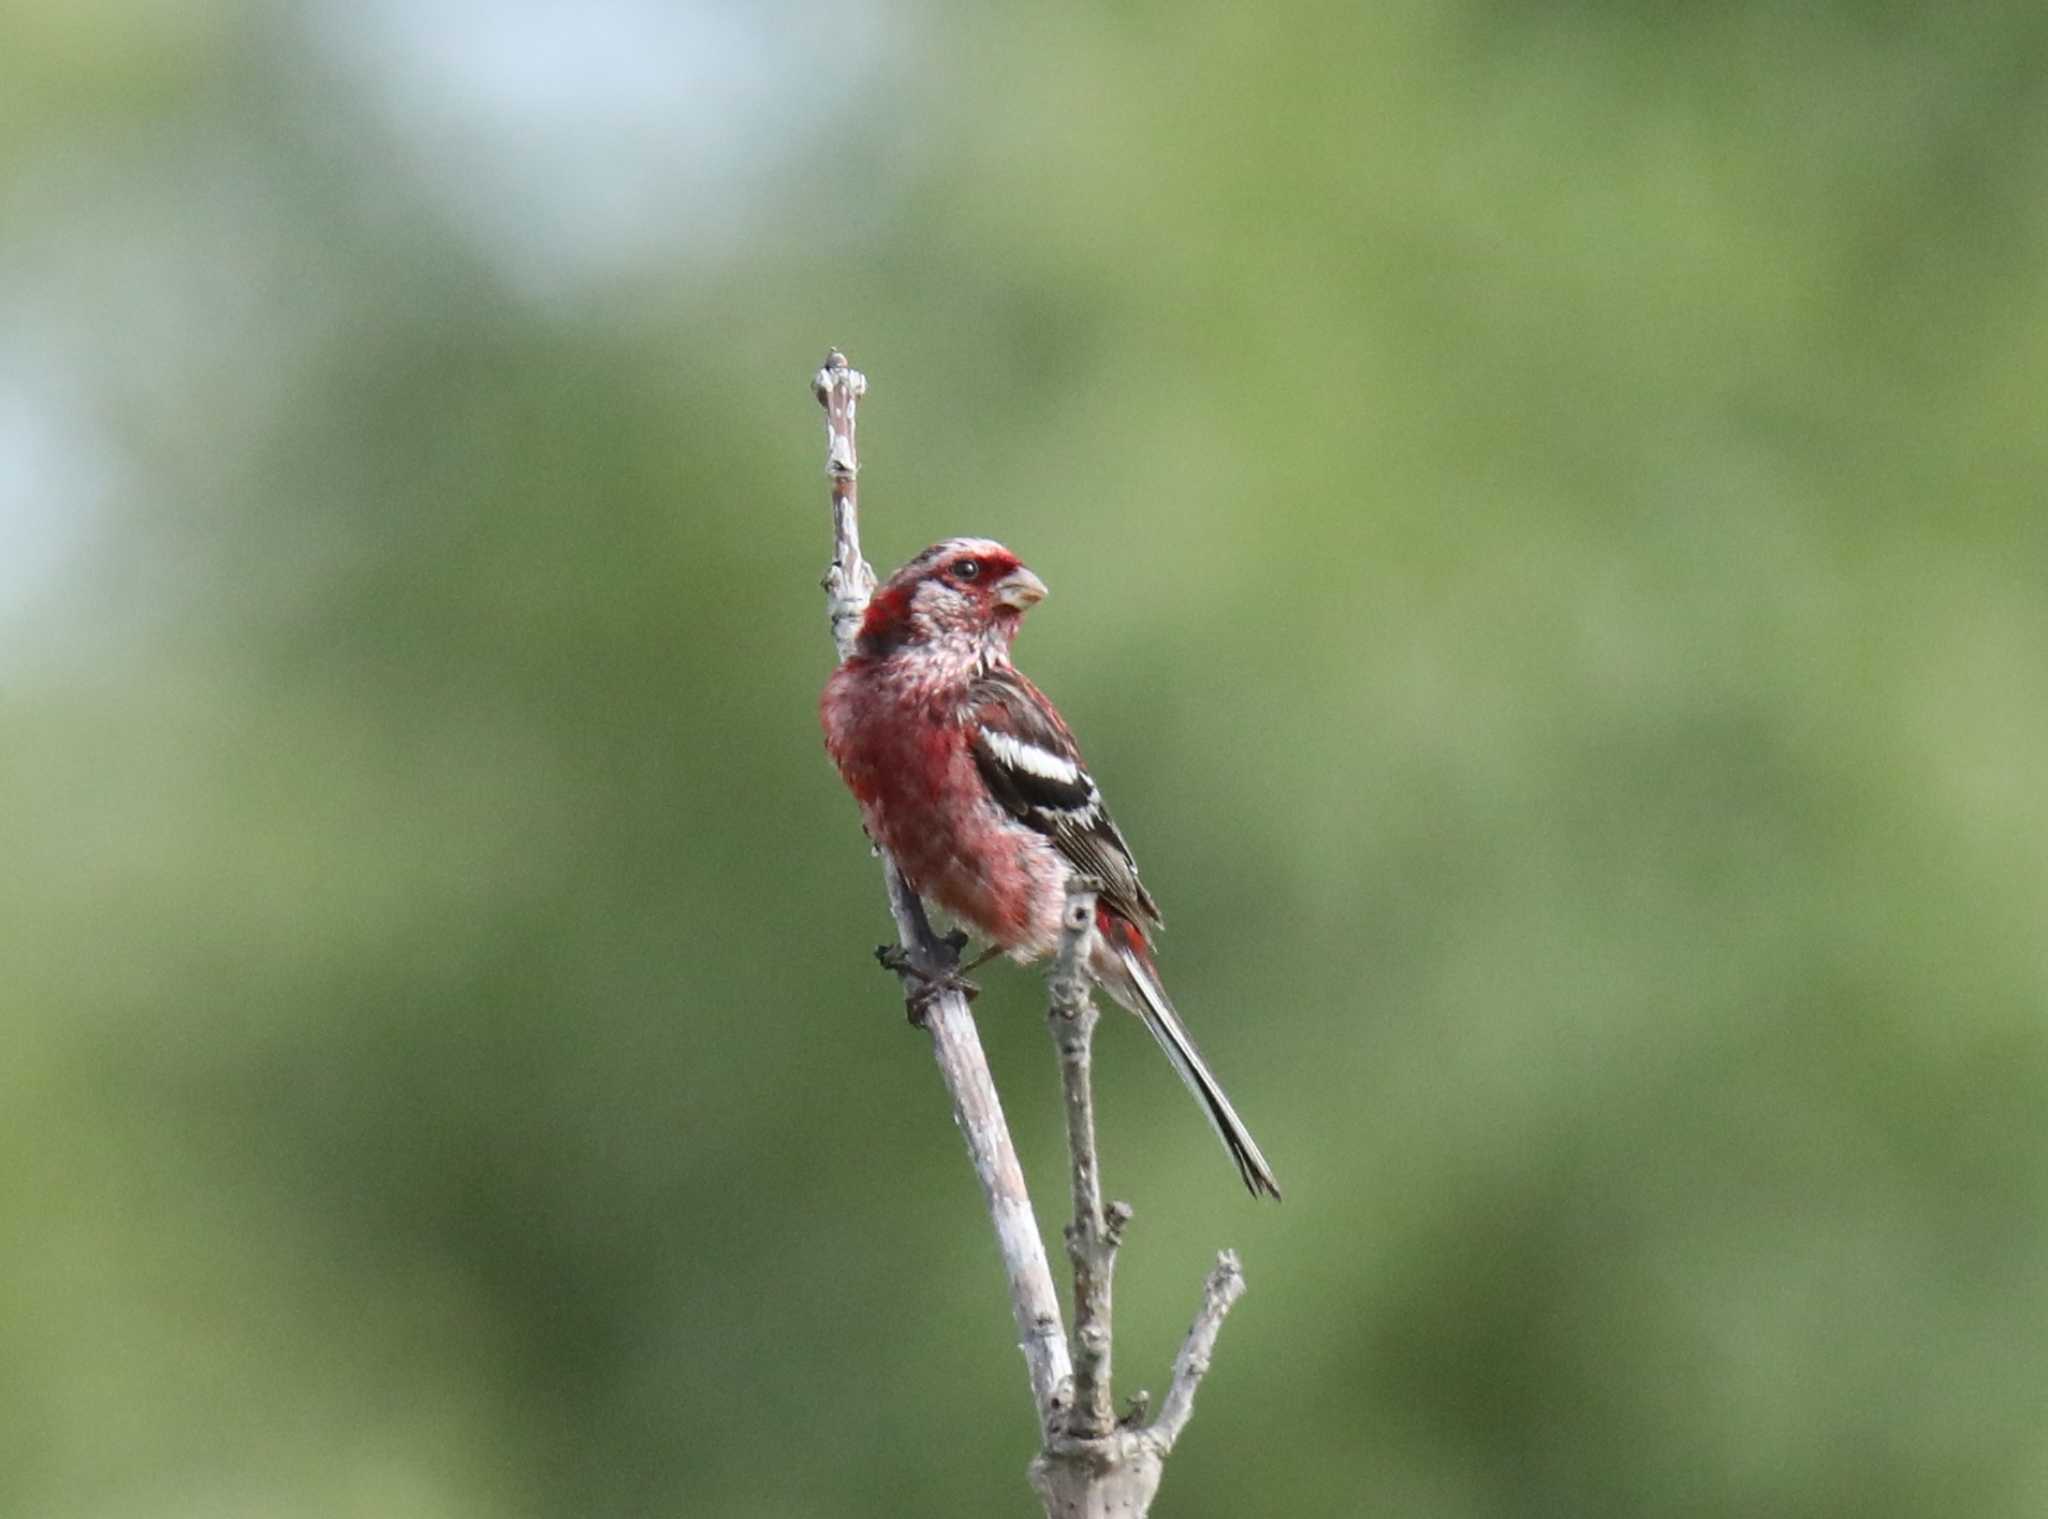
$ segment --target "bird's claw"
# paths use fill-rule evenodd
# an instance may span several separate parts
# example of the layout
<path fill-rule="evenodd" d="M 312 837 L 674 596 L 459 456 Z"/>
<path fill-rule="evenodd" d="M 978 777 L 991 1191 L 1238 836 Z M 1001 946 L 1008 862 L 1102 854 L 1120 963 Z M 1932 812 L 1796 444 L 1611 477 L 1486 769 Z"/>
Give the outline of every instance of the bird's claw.
<path fill-rule="evenodd" d="M 979 995 L 980 987 L 953 969 L 935 972 L 918 964 L 910 952 L 901 946 L 884 944 L 876 947 L 875 956 L 880 965 L 906 980 L 906 1007 L 911 1024 L 921 1027 L 925 1025 L 932 1003 L 948 992 L 956 992 L 970 1003 Z"/>

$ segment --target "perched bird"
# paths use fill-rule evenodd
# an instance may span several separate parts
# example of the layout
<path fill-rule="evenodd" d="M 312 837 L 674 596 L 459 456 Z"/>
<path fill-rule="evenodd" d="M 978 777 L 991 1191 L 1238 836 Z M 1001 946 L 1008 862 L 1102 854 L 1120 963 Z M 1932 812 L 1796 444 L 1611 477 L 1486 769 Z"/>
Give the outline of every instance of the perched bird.
<path fill-rule="evenodd" d="M 1097 929 L 1088 966 L 1093 977 L 1116 1001 L 1142 1018 L 1214 1125 L 1252 1194 L 1281 1195 L 1268 1164 L 1198 1051 L 1162 987 L 1147 935 L 1161 917 L 1063 719 L 1046 696 L 1012 666 L 1011 651 L 1024 612 L 1046 596 L 1045 584 L 1002 545 L 982 538 L 955 538 L 933 545 L 903 566 L 872 596 L 852 652 L 825 685 L 820 711 L 828 751 L 857 800 L 870 837 L 891 855 L 910 886 L 1021 963 L 1056 949 L 1069 884 L 1086 884 L 1097 892 Z"/>

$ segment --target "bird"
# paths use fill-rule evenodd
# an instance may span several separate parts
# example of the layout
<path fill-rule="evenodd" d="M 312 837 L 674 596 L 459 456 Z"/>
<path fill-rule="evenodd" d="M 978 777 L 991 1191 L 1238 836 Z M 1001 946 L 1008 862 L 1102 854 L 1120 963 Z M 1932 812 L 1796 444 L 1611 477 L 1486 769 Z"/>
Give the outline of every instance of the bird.
<path fill-rule="evenodd" d="M 1151 942 L 1162 917 L 1064 719 L 1047 696 L 1015 667 L 1010 654 L 1025 613 L 1048 595 L 1046 584 L 1002 544 L 986 538 L 954 537 L 934 544 L 905 563 L 871 597 L 850 650 L 823 688 L 819 712 L 828 752 L 858 804 L 865 829 L 916 892 L 989 942 L 990 950 L 1026 964 L 1057 949 L 1069 889 L 1084 887 L 1097 893 L 1088 973 L 1114 1000 L 1141 1019 L 1201 1106 L 1253 1196 L 1281 1197 L 1273 1171 L 1197 1048 L 1161 983 Z"/>

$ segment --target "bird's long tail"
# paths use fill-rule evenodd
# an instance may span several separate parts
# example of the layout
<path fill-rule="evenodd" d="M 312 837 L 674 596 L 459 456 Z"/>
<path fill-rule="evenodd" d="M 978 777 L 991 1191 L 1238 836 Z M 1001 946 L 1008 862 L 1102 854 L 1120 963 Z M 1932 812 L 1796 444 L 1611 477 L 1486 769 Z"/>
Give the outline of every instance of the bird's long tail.
<path fill-rule="evenodd" d="M 1165 992 L 1140 935 L 1130 924 L 1104 913 L 1097 919 L 1102 932 L 1098 955 L 1113 957 L 1112 974 L 1098 978 L 1115 997 L 1140 1016 L 1190 1091 L 1195 1096 L 1237 1166 L 1246 1187 L 1255 1197 L 1264 1194 L 1280 1200 L 1281 1189 L 1262 1153 L 1200 1053 Z"/>

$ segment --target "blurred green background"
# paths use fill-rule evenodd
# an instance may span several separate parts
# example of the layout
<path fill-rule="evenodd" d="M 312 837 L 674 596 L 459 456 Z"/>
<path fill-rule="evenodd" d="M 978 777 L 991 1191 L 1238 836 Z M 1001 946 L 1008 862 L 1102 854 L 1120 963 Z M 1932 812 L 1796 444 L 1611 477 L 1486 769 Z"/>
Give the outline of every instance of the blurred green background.
<path fill-rule="evenodd" d="M 13 1517 L 1028 1515 L 1033 1430 L 988 1233 L 926 1052 L 867 953 L 888 931 L 876 872 L 817 735 L 827 519 L 811 373 L 829 342 L 862 366 L 867 546 L 883 568 L 956 531 L 1004 538 L 1054 586 L 1019 654 L 1071 717 L 1169 916 L 1168 981 L 1289 1188 L 1284 1207 L 1258 1208 L 1135 1023 L 1108 1023 L 1101 1055 L 1111 1188 L 1139 1208 L 1120 1283 L 1122 1389 L 1159 1389 L 1214 1249 L 1237 1246 L 1251 1281 L 1162 1494 L 1159 1514 L 2034 1516 L 2048 1509 L 2048 878 L 2048 427 L 2048 13 L 2035 4 L 1054 4 L 975 13 L 926 4 L 6 2 L 0 17 L 0 662 L 7 806 L 0 1174 L 0 1512 Z M 1036 977 L 996 968 L 978 1010 L 1030 1170 L 1056 1202 L 1060 1120 Z"/>

